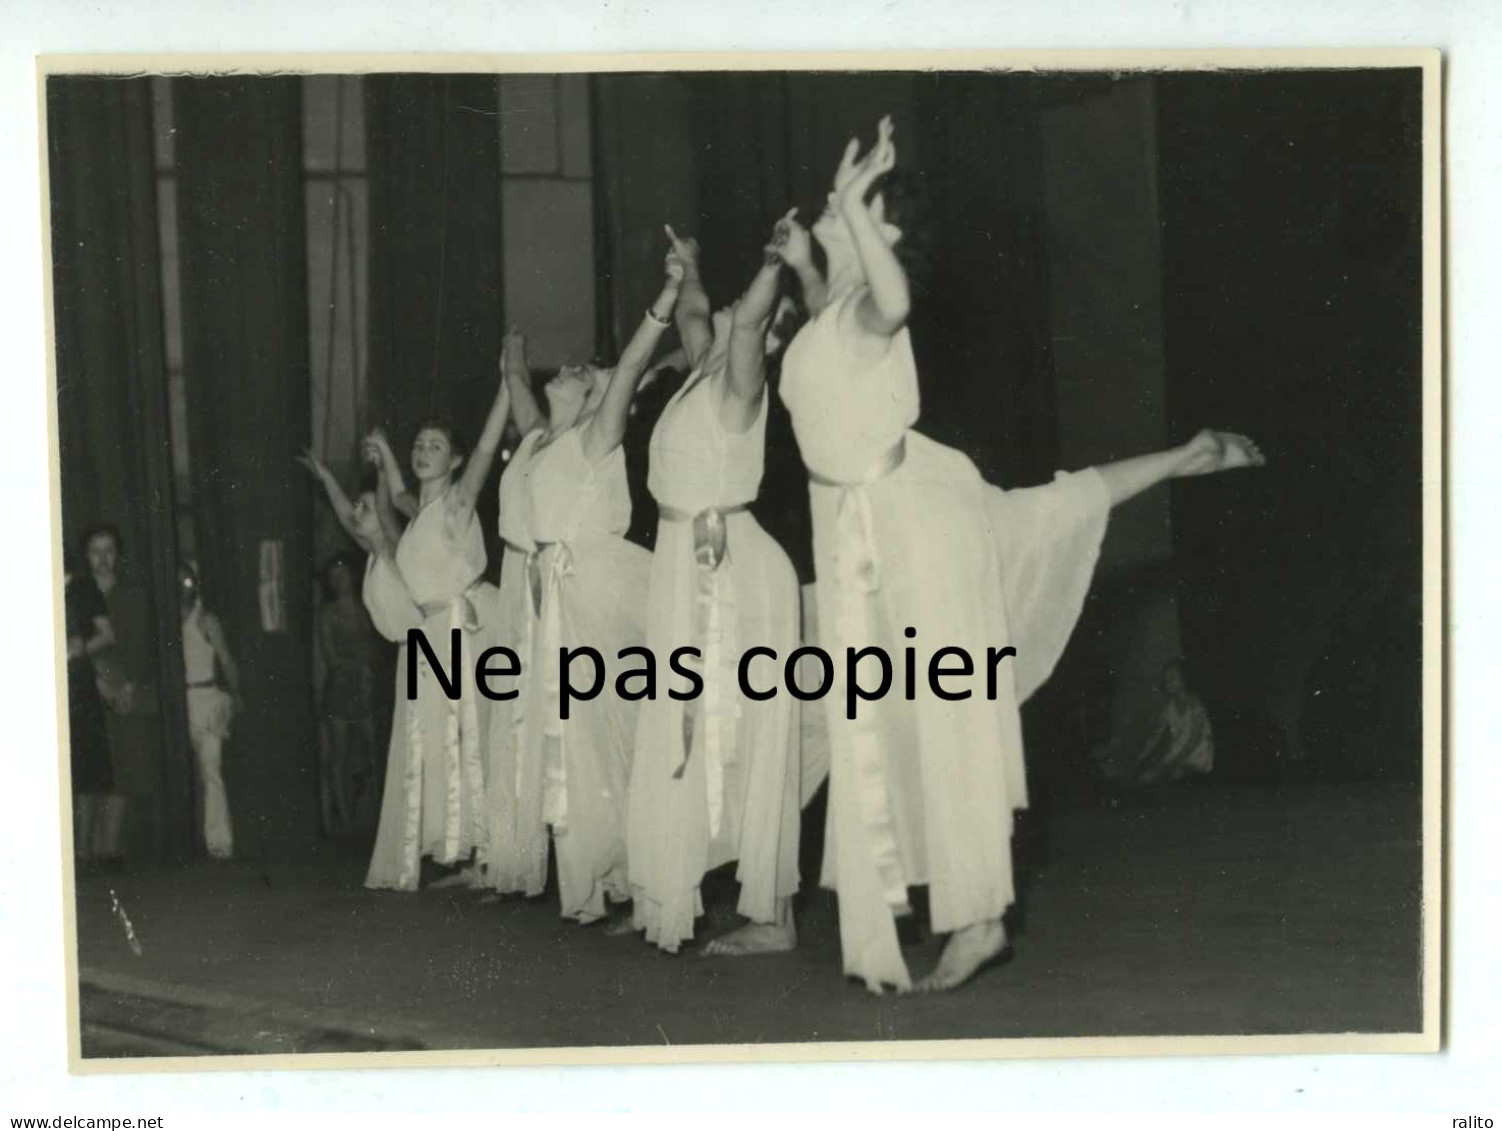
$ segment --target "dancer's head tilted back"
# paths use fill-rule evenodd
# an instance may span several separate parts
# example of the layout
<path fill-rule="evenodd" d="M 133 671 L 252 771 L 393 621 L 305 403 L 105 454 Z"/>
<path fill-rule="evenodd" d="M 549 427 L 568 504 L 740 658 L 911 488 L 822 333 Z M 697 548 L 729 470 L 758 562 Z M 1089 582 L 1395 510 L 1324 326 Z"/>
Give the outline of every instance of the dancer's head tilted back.
<path fill-rule="evenodd" d="M 926 274 L 931 240 L 928 198 L 921 175 L 906 170 L 895 170 L 879 177 L 864 197 L 867 212 L 909 275 L 910 283 L 919 283 Z M 859 262 L 852 235 L 836 204 L 836 194 L 831 191 L 825 210 L 810 230 L 828 257 L 831 276 Z"/>
<path fill-rule="evenodd" d="M 354 502 L 350 512 L 355 533 L 365 546 L 380 547 L 385 541 L 384 532 L 380 521 L 377 491 L 373 488 L 362 490 Z"/>
<path fill-rule="evenodd" d="M 797 302 L 790 294 L 781 294 L 766 332 L 764 348 L 766 358 L 770 361 L 776 360 L 796 335 L 806 319 L 806 315 Z"/>
<path fill-rule="evenodd" d="M 922 174 L 900 169 L 888 173 L 877 180 L 868 194 L 867 202 L 877 220 L 896 232 L 897 238 L 891 245 L 907 276 L 910 289 L 920 292 L 924 287 L 930 267 L 932 243 L 932 214 L 929 196 Z"/>
<path fill-rule="evenodd" d="M 556 429 L 567 429 L 596 404 L 609 382 L 611 370 L 591 363 L 563 365 L 544 385 L 543 390 L 547 405 L 549 424 Z"/>
<path fill-rule="evenodd" d="M 851 140 L 835 173 L 826 208 L 810 230 L 828 259 L 827 276 L 832 286 L 841 291 L 852 284 L 866 281 L 871 236 L 885 244 L 905 275 L 904 285 L 913 290 L 926 272 L 929 243 L 926 198 L 921 177 L 907 170 L 897 170 L 893 123 L 889 117 L 878 123 L 876 144 L 862 156 L 859 139 Z"/>

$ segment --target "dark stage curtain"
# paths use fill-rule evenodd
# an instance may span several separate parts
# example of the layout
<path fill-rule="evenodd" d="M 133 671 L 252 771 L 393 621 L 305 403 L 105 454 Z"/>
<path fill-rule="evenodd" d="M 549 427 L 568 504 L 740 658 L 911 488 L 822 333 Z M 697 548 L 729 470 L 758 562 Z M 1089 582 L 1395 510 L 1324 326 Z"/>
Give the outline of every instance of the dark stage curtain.
<path fill-rule="evenodd" d="M 1187 659 L 1213 708 L 1227 772 L 1248 778 L 1418 776 L 1421 762 L 1421 74 L 1413 71 L 1162 76 L 1159 81 L 1160 188 L 1164 223 L 1164 310 L 1171 417 L 1179 436 L 1210 423 L 1255 435 L 1271 461 L 1253 477 L 1175 487 L 1174 537 L 1186 579 L 1182 606 Z"/>
<path fill-rule="evenodd" d="M 895 72 L 857 75 L 779 73 L 597 76 L 595 81 L 597 185 L 602 230 L 602 301 L 614 346 L 632 331 L 661 279 L 665 220 L 701 239 L 706 285 L 716 306 L 733 301 L 753 275 L 774 222 L 794 205 L 809 225 L 821 214 L 844 144 L 859 133 L 868 143 L 880 115 L 894 116 L 903 166 L 917 171 L 930 196 L 934 238 L 934 269 L 914 315 L 913 330 L 924 395 L 922 430 L 969 453 L 988 477 L 1007 486 L 1040 481 L 1049 475 L 1057 448 L 1052 408 L 1036 108 L 1030 102 L 1033 81 Z M 756 516 L 791 554 L 804 581 L 813 578 L 805 475 L 785 412 L 775 398 L 768 431 L 767 470 Z"/>
<path fill-rule="evenodd" d="M 46 85 L 63 532 L 71 549 L 88 523 L 107 520 L 121 529 L 132 580 L 145 591 L 151 637 L 148 646 L 160 673 L 182 672 L 180 627 L 173 564 L 175 552 L 172 464 L 161 308 L 159 246 L 148 80 L 54 76 Z M 191 781 L 181 678 L 168 676 L 160 680 L 161 744 L 157 774 L 161 833 L 153 846 L 159 854 L 185 855 L 191 843 Z"/>
<path fill-rule="evenodd" d="M 435 417 L 455 424 L 472 445 L 497 388 L 500 345 L 505 327 L 502 300 L 500 169 L 497 87 L 494 75 L 379 75 L 366 78 L 366 123 L 372 223 L 370 257 L 370 424 L 384 425 L 403 459 L 419 422 Z M 493 506 L 482 512 L 492 562 L 498 562 Z M 482 498 L 493 500 L 499 468 Z"/>
<path fill-rule="evenodd" d="M 295 457 L 310 443 L 311 417 L 300 84 L 296 78 L 175 79 L 184 349 L 194 516 L 206 604 L 220 616 L 243 675 L 245 707 L 226 752 L 226 774 L 239 854 L 274 858 L 296 853 L 319 835 L 317 744 L 313 718 L 311 553 L 313 495 Z"/>

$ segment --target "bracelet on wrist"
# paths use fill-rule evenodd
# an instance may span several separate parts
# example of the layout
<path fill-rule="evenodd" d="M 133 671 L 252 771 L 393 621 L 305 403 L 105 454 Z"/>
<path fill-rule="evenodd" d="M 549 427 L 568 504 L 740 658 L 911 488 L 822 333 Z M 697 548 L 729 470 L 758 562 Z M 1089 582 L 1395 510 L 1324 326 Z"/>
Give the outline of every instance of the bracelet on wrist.
<path fill-rule="evenodd" d="M 655 309 L 649 307 L 647 313 L 647 318 L 655 324 L 661 327 L 666 328 L 671 325 L 671 318 L 658 315 Z"/>

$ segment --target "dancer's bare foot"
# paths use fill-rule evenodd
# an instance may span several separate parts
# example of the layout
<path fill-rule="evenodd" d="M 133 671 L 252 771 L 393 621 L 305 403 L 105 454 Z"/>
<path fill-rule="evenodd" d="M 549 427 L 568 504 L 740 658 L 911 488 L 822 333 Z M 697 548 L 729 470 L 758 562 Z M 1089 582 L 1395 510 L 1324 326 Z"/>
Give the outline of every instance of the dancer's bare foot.
<path fill-rule="evenodd" d="M 426 886 L 433 890 L 475 886 L 480 874 L 477 866 L 470 865 L 448 875 L 438 878 Z"/>
<path fill-rule="evenodd" d="M 935 969 L 913 985 L 912 992 L 929 993 L 952 989 L 969 980 L 985 965 L 1003 952 L 1007 943 L 1005 931 L 999 919 L 991 919 L 953 932 Z"/>
<path fill-rule="evenodd" d="M 1240 468 L 1262 466 L 1267 462 L 1255 442 L 1243 435 L 1206 429 L 1201 432 L 1184 446 L 1185 460 L 1181 474 L 1187 476 L 1211 474 Z"/>
<path fill-rule="evenodd" d="M 734 957 L 792 951 L 797 945 L 797 933 L 791 917 L 787 917 L 783 923 L 748 923 L 706 944 L 703 951 L 704 956 L 723 957 Z"/>
<path fill-rule="evenodd" d="M 623 914 L 612 916 L 607 922 L 603 932 L 610 937 L 619 937 L 639 933 L 643 928 L 636 927 L 629 909 Z"/>

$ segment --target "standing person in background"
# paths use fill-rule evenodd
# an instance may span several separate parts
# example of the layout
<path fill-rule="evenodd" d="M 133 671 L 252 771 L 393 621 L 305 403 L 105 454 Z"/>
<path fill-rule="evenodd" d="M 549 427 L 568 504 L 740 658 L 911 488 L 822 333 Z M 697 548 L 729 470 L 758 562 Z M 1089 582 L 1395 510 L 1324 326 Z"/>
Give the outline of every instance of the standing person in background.
<path fill-rule="evenodd" d="M 320 577 L 324 599 L 318 610 L 315 625 L 315 683 L 320 732 L 321 759 L 320 790 L 325 833 L 335 835 L 352 831 L 358 826 L 359 798 L 371 789 L 375 735 L 373 712 L 373 632 L 370 617 L 360 600 L 351 563 L 341 554 L 327 563 Z"/>
<path fill-rule="evenodd" d="M 95 853 L 109 866 L 121 867 L 128 858 L 151 859 L 156 855 L 162 830 L 159 708 L 147 597 L 122 568 L 123 541 L 117 528 L 103 522 L 86 529 L 83 539 L 84 559 L 105 603 L 116 640 L 94 658 L 100 691 L 108 708 L 107 716 L 116 792 L 105 801 Z"/>
<path fill-rule="evenodd" d="M 231 732 L 233 718 L 241 706 L 239 674 L 218 618 L 203 605 L 197 571 L 188 564 L 179 568 L 179 580 L 189 735 L 194 752 L 202 803 L 202 837 L 209 855 L 216 860 L 230 860 L 234 850 L 232 821 L 223 774 L 223 747 Z"/>
<path fill-rule="evenodd" d="M 103 598 L 89 573 L 70 568 L 65 573 L 65 628 L 67 661 L 70 772 L 74 806 L 74 842 L 77 865 L 88 870 L 98 862 L 97 851 L 102 812 L 114 785 L 104 702 L 99 692 L 94 657 L 114 643 L 114 634 Z"/>

